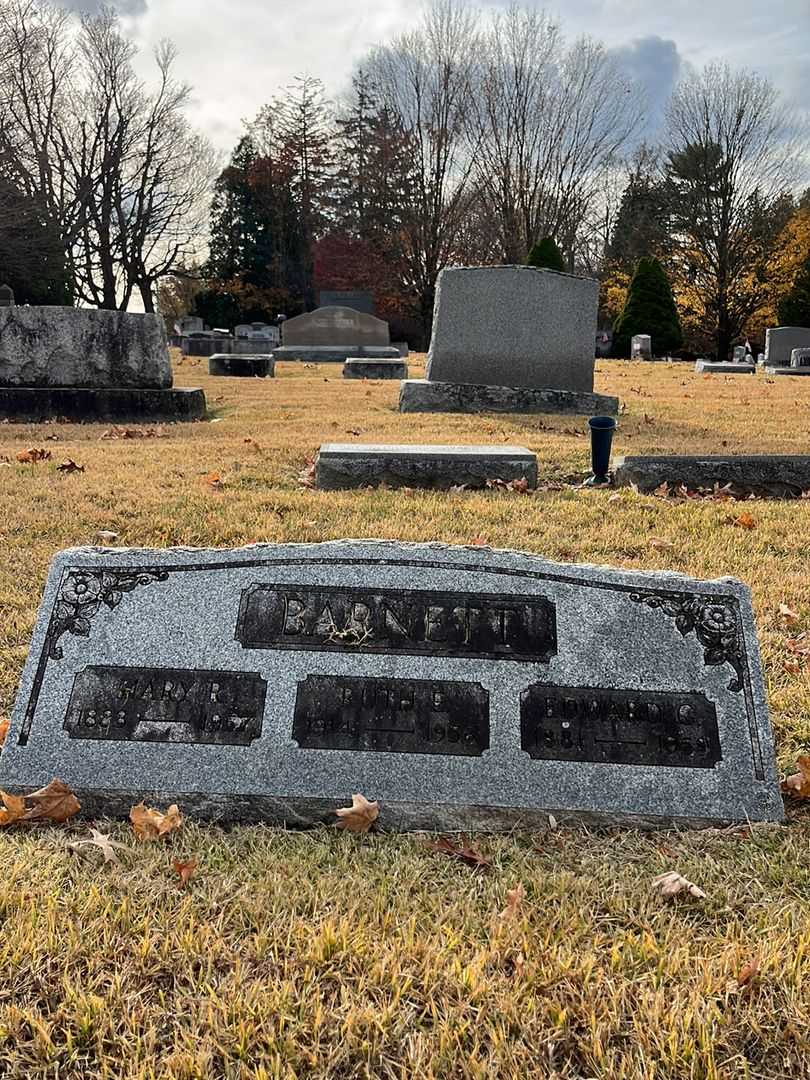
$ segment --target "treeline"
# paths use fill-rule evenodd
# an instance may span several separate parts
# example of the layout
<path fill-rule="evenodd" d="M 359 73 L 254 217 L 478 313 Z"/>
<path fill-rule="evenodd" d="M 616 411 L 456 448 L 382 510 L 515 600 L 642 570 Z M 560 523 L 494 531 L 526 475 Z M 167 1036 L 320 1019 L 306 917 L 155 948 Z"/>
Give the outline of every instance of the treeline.
<path fill-rule="evenodd" d="M 185 112 L 191 88 L 174 78 L 175 50 L 167 43 L 156 49 L 154 83 L 148 87 L 136 76 L 133 63 L 137 48 L 125 37 L 111 8 L 76 20 L 70 13 L 38 0 L 0 0 L 0 278 L 12 285 L 20 302 L 74 303 L 126 311 L 136 294 L 145 310 L 154 311 L 156 284 L 193 261 L 204 233 L 211 188 L 216 173 L 214 152 L 208 142 L 189 127 Z"/>
<path fill-rule="evenodd" d="M 416 29 L 374 49 L 363 60 L 344 99 L 329 102 L 318 79 L 303 77 L 257 112 L 222 170 L 207 143 L 186 122 L 189 88 L 175 80 L 172 48 L 158 49 L 154 79 L 146 86 L 133 73 L 134 49 L 109 11 L 79 20 L 39 0 L 0 0 L 0 272 L 22 299 L 126 308 L 136 298 L 150 311 L 156 302 L 170 318 L 192 310 L 217 327 L 313 308 L 322 289 L 368 289 L 398 338 L 427 344 L 437 275 L 446 265 L 522 263 L 536 244 L 553 237 L 566 269 L 602 278 L 602 326 L 619 321 L 638 260 L 656 260 L 674 296 L 678 337 L 688 349 L 724 354 L 745 335 L 757 338 L 787 310 L 802 321 L 802 281 L 810 281 L 810 198 L 798 194 L 807 156 L 805 118 L 789 115 L 773 86 L 754 73 L 715 66 L 686 74 L 673 92 L 658 146 L 645 146 L 644 96 L 604 45 L 588 38 L 567 41 L 558 22 L 530 7 L 479 15 L 460 0 L 434 0 Z"/>

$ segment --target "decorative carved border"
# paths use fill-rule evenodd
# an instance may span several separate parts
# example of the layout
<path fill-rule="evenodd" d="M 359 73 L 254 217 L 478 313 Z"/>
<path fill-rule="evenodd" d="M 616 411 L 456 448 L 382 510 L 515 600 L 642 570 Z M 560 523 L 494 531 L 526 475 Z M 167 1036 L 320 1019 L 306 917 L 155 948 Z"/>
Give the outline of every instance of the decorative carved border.
<path fill-rule="evenodd" d="M 633 592 L 630 596 L 631 601 L 660 611 L 674 620 L 676 628 L 684 638 L 693 631 L 704 650 L 704 661 L 707 666 L 717 666 L 728 663 L 734 670 L 736 676 L 728 683 L 728 689 L 733 692 L 742 692 L 744 688 L 746 668 L 745 652 L 742 644 L 736 600 L 732 598 L 691 594 L 663 594 L 659 592 Z"/>

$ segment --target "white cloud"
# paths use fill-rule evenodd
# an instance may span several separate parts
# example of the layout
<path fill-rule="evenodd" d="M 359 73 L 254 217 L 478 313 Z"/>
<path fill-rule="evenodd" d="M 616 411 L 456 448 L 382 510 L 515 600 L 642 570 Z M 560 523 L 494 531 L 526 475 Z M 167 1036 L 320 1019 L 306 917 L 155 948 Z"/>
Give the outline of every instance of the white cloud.
<path fill-rule="evenodd" d="M 144 75 L 149 70 L 149 50 L 163 38 L 171 38 L 180 50 L 179 71 L 195 88 L 193 120 L 221 149 L 230 150 L 241 132 L 241 123 L 302 72 L 322 78 L 330 95 L 342 92 L 357 61 L 374 45 L 419 20 L 420 0 L 297 0 L 196 0 L 116 0 L 129 31 L 144 49 L 138 63 Z M 701 66 L 714 58 L 763 73 L 798 107 L 806 109 L 810 93 L 810 6 L 807 0 L 780 0 L 779 5 L 766 5 L 760 0 L 675 0 L 666 5 L 642 0 L 565 0 L 550 0 L 569 38 L 584 33 L 603 40 L 635 73 L 651 95 L 651 124 L 659 118 L 669 88 L 683 64 Z M 100 0 L 68 0 L 72 9 L 97 8 Z M 490 6 L 502 6 L 510 0 L 489 0 Z"/>

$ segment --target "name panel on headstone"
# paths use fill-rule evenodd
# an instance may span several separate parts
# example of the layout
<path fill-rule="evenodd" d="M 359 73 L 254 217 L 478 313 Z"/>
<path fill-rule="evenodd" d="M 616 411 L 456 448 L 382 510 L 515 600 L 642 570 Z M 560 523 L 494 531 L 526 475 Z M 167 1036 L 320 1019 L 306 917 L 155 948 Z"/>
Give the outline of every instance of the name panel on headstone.
<path fill-rule="evenodd" d="M 318 749 L 356 750 L 465 756 L 480 756 L 489 746 L 489 695 L 480 685 L 448 681 L 385 679 L 310 675 L 298 688 L 292 734 L 300 746 Z"/>
<path fill-rule="evenodd" d="M 703 694 L 672 694 L 625 690 L 600 690 L 582 687 L 558 687 L 536 683 L 521 695 L 521 746 L 535 760 L 598 762 L 618 764 L 712 769 L 722 758 L 714 705 Z"/>
<path fill-rule="evenodd" d="M 508 659 L 542 663 L 556 652 L 555 606 L 544 598 L 522 598 L 506 594 L 496 595 L 430 592 L 403 590 L 375 590 L 254 584 L 242 594 L 236 637 L 246 649 L 277 648 L 443 655 L 473 658 Z"/>
<path fill-rule="evenodd" d="M 104 666 L 90 666 L 75 677 L 64 726 L 72 738 L 197 744 L 250 745 L 260 734 L 268 684 L 255 673 Z"/>
<path fill-rule="evenodd" d="M 783 813 L 749 591 L 741 582 L 553 563 L 529 554 L 433 544 L 345 541 L 311 545 L 258 545 L 234 551 L 77 549 L 58 554 L 51 569 L 7 737 L 0 753 L 0 789 L 13 793 L 40 788 L 57 776 L 75 790 L 86 815 L 123 814 L 142 799 L 178 803 L 192 816 L 303 825 L 329 821 L 356 791 L 380 802 L 380 828 L 496 829 L 571 817 L 643 824 L 780 820 Z"/>

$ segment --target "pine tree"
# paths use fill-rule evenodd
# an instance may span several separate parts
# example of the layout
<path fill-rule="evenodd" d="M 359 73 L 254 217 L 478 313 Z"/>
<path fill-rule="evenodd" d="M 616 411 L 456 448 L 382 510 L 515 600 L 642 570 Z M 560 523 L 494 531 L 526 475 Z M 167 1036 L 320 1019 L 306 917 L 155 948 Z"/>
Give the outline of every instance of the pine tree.
<path fill-rule="evenodd" d="M 554 239 L 550 236 L 546 236 L 540 241 L 534 244 L 527 258 L 527 265 L 539 268 L 545 268 L 562 272 L 567 270 L 561 253 Z"/>
<path fill-rule="evenodd" d="M 810 251 L 798 271 L 790 290 L 780 301 L 778 305 L 778 315 L 780 325 L 789 326 L 810 327 Z"/>
<path fill-rule="evenodd" d="M 619 357 L 630 357 L 631 337 L 637 334 L 647 334 L 651 336 L 654 355 L 666 355 L 681 346 L 683 340 L 679 316 L 667 275 L 658 259 L 646 257 L 640 259 L 631 280 L 623 310 L 614 325 L 613 355 Z"/>

